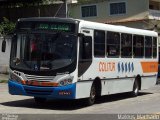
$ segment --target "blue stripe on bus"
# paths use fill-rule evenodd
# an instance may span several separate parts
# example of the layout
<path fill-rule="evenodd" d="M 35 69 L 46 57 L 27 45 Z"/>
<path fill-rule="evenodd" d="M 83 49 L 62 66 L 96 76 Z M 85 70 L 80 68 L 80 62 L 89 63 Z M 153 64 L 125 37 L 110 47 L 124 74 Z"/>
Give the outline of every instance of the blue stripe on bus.
<path fill-rule="evenodd" d="M 13 95 L 22 95 L 29 96 L 40 97 L 44 97 L 50 99 L 75 99 L 76 89 L 76 85 L 75 83 L 70 85 L 57 87 L 45 87 L 31 86 L 23 85 L 19 83 L 9 80 L 8 83 L 9 93 Z"/>

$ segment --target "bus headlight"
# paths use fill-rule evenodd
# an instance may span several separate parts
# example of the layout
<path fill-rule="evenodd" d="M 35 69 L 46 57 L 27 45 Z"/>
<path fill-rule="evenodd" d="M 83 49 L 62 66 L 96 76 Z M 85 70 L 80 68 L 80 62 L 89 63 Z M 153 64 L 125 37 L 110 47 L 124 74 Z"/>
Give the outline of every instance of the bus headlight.
<path fill-rule="evenodd" d="M 59 81 L 59 86 L 65 86 L 71 84 L 72 84 L 73 78 L 69 78 L 65 79 Z"/>
<path fill-rule="evenodd" d="M 22 83 L 22 81 L 20 77 L 13 73 L 10 73 L 10 80 L 20 83 Z"/>

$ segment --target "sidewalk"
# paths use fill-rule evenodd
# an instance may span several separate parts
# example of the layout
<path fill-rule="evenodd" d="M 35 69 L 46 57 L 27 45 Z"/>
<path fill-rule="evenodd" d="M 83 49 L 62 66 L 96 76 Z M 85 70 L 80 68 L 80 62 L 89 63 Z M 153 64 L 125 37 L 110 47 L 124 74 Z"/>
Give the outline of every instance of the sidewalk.
<path fill-rule="evenodd" d="M 7 83 L 8 81 L 8 79 L 9 75 L 7 74 L 0 74 L 0 83 Z"/>

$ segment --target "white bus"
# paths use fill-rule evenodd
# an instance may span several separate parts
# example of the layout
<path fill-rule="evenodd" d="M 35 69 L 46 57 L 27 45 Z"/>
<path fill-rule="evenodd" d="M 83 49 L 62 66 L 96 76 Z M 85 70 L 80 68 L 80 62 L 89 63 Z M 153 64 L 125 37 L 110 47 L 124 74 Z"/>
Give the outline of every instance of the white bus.
<path fill-rule="evenodd" d="M 138 95 L 139 90 L 147 89 L 155 85 L 156 83 L 158 68 L 158 43 L 157 38 L 158 36 L 156 32 L 131 28 L 120 26 L 92 22 L 81 20 L 43 17 L 41 18 L 24 18 L 18 20 L 12 42 L 10 64 L 10 76 L 8 84 L 9 86 L 9 93 L 13 95 L 20 95 L 33 96 L 36 102 L 43 102 L 49 99 L 77 99 L 86 98 L 87 104 L 90 105 L 94 104 L 96 97 L 106 95 L 127 92 L 131 92 L 134 96 Z"/>

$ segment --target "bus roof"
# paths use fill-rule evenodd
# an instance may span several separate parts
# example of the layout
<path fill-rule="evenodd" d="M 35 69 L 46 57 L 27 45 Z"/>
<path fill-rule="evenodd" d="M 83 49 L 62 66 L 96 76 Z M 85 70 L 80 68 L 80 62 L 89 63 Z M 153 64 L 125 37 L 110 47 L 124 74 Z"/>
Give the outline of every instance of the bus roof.
<path fill-rule="evenodd" d="M 64 22 L 64 21 L 68 23 L 77 23 L 78 21 L 78 20 L 70 18 L 65 18 L 51 17 L 32 17 L 28 18 L 22 18 L 18 19 L 18 22 L 25 21 L 34 21 L 47 22 Z"/>
<path fill-rule="evenodd" d="M 154 31 L 146 30 L 145 30 L 134 28 L 124 26 L 116 25 L 105 24 L 103 23 L 92 22 L 84 20 L 70 18 L 66 18 L 50 17 L 32 17 L 28 18 L 20 18 L 18 21 L 18 22 L 23 21 L 36 21 L 51 22 L 64 22 L 64 21 L 68 23 L 75 23 L 80 22 L 80 28 L 93 29 L 100 30 L 111 31 L 123 33 L 134 34 L 140 35 L 153 36 L 157 37 L 158 35 L 158 33 Z"/>
<path fill-rule="evenodd" d="M 92 29 L 100 30 L 109 31 L 124 33 L 132 34 L 141 35 L 152 36 L 157 37 L 158 35 L 158 33 L 154 31 L 140 29 L 128 27 L 119 25 L 113 25 L 101 23 L 87 21 L 83 20 L 79 20 L 80 22 L 80 26 L 81 28 Z"/>

